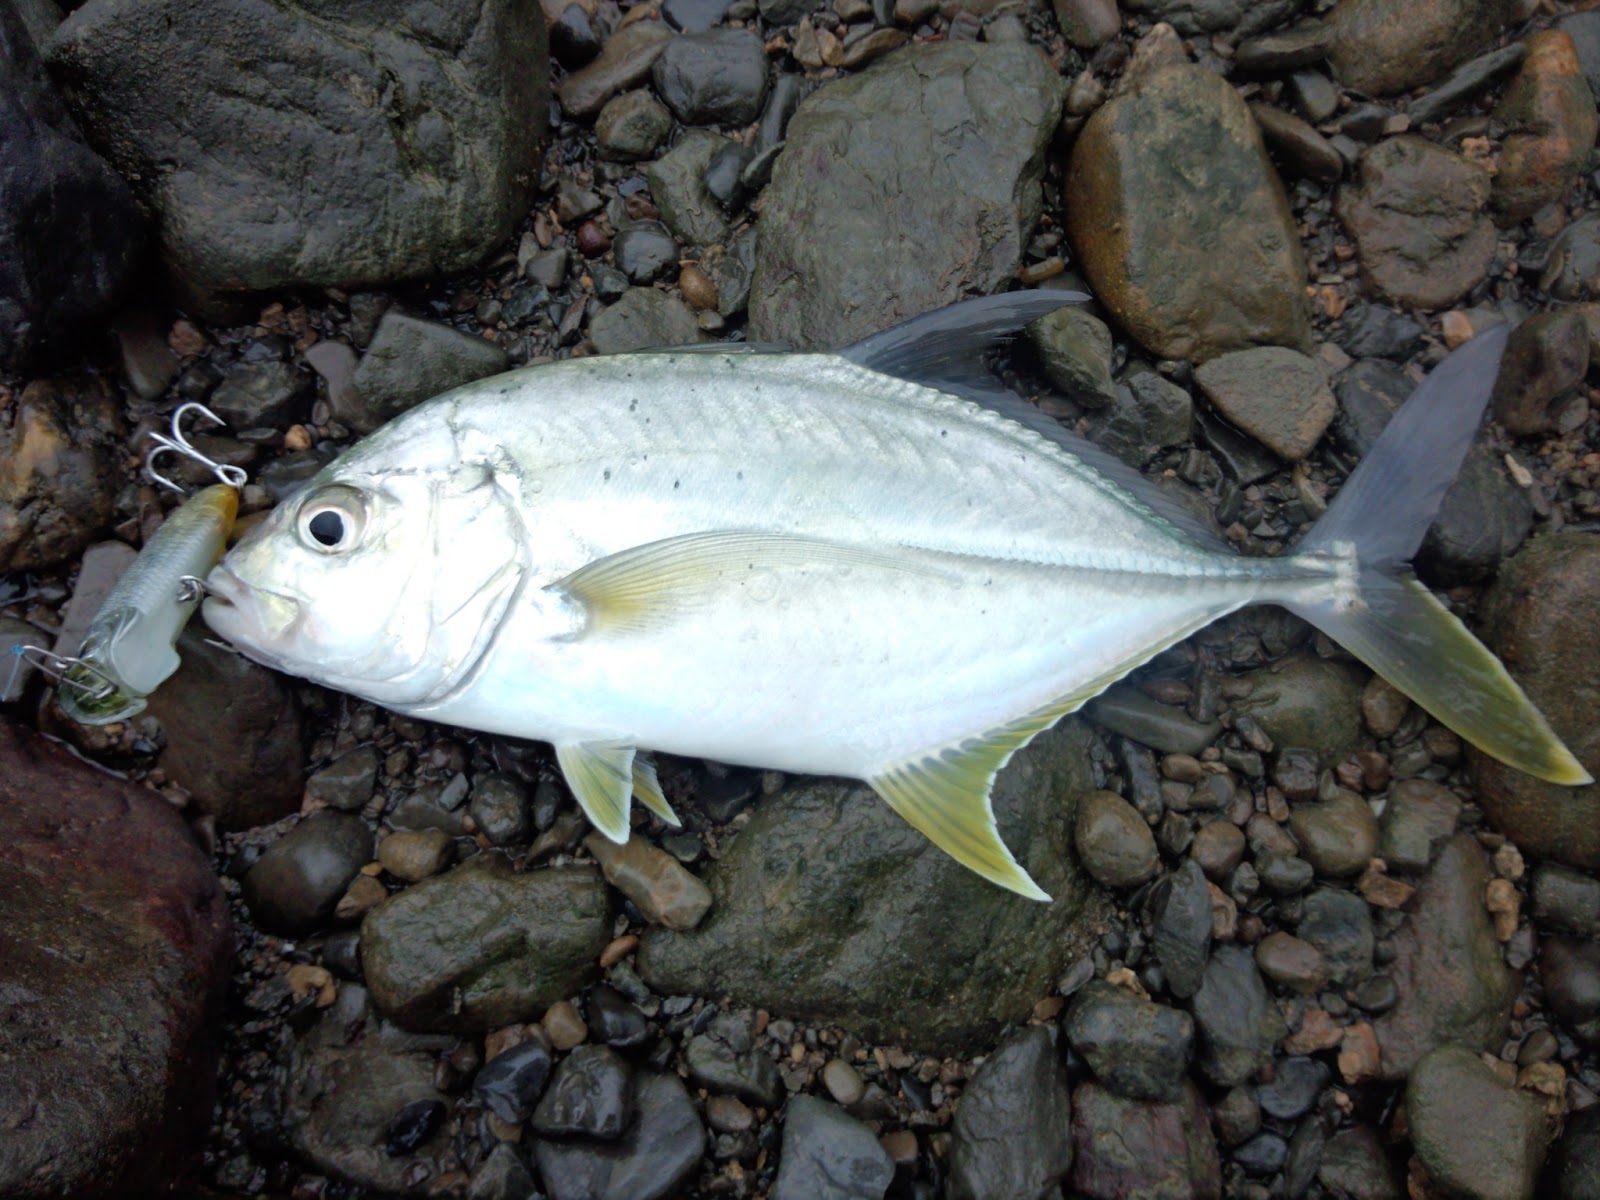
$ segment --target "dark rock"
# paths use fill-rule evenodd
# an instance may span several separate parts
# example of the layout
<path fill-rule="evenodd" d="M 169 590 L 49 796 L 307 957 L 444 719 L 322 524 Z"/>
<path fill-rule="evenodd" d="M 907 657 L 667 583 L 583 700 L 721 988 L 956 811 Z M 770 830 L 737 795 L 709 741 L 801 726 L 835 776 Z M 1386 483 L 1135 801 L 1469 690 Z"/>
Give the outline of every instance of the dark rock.
<path fill-rule="evenodd" d="M 1273 1079 L 1257 1088 L 1257 1097 L 1261 1108 L 1268 1116 L 1282 1120 L 1295 1120 L 1310 1110 L 1331 1079 L 1331 1073 L 1326 1063 L 1310 1058 L 1297 1056 L 1281 1060 L 1275 1064 Z"/>
<path fill-rule="evenodd" d="M 1600 936 L 1600 879 L 1556 864 L 1543 864 L 1534 870 L 1531 890 L 1535 911 L 1542 922 L 1558 929 L 1589 936 Z"/>
<path fill-rule="evenodd" d="M 124 12 L 116 2 L 90 0 L 63 23 L 50 44 L 50 62 L 65 90 L 117 168 L 160 218 L 163 261 L 191 290 L 201 295 L 308 285 L 353 285 L 444 273 L 474 266 L 506 237 L 525 212 L 536 180 L 548 95 L 544 22 L 537 6 L 495 0 L 466 7 L 421 0 L 398 25 L 383 7 L 317 4 L 312 14 L 261 0 L 161 0 Z M 219 93 L 237 98 L 226 106 L 211 102 Z"/>
<path fill-rule="evenodd" d="M 1370 912 L 1363 900 L 1352 893 L 1324 887 L 1314 892 L 1305 899 L 1302 919 L 1298 928 L 1299 937 L 1317 949 L 1326 963 L 1330 977 L 1336 985 L 1348 987 L 1358 984 L 1369 977 L 1372 971 L 1374 936 Z"/>
<path fill-rule="evenodd" d="M 1096 980 L 1087 985 L 1075 998 L 1063 1028 L 1074 1049 L 1083 1056 L 1101 1083 L 1119 1095 L 1134 1099 L 1174 1100 L 1187 1070 L 1194 1041 L 1194 1022 L 1187 1013 L 1140 998 L 1121 988 Z"/>
<path fill-rule="evenodd" d="M 372 831 L 357 817 L 323 809 L 305 818 L 264 852 L 244 878 L 244 898 L 256 923 L 269 932 L 291 935 L 309 933 L 326 923 L 351 880 L 373 857 Z"/>
<path fill-rule="evenodd" d="M 732 995 L 739 1003 L 762 1006 L 796 1018 L 825 1020 L 873 1039 L 933 1049 L 984 1045 L 1005 1024 L 1025 1020 L 1035 1001 L 1083 950 L 1087 915 L 1098 903 L 1071 854 L 1072 798 L 1089 788 L 1085 732 L 1068 720 L 1017 753 L 995 783 L 994 806 L 1001 834 L 1036 881 L 1056 898 L 1050 906 L 1022 901 L 963 868 L 899 819 L 864 786 L 813 780 L 761 801 L 750 821 L 703 876 L 714 898 L 710 915 L 690 934 L 651 928 L 644 936 L 637 967 L 645 982 L 660 994 Z"/>
<path fill-rule="evenodd" d="M 1330 1138 L 1324 1148 L 1316 1179 L 1326 1187 L 1347 1195 L 1353 1200 L 1404 1200 L 1405 1195 L 1393 1163 L 1388 1158 L 1376 1132 L 1369 1125 L 1355 1125 Z"/>
<path fill-rule="evenodd" d="M 1180 999 L 1192 996 L 1200 986 L 1210 949 L 1212 930 L 1210 894 L 1203 873 L 1196 862 L 1188 861 L 1157 884 L 1148 901 L 1154 927 L 1152 949 L 1166 976 L 1169 992 Z"/>
<path fill-rule="evenodd" d="M 673 36 L 672 30 L 662 21 L 642 20 L 630 23 L 608 38 L 598 58 L 581 69 L 571 73 L 557 86 L 556 92 L 563 110 L 573 117 L 584 118 L 596 115 L 611 97 L 643 83 L 648 79 L 655 59 Z"/>
<path fill-rule="evenodd" d="M 1306 119 L 1317 125 L 1331 120 L 1338 112 L 1340 95 L 1338 90 L 1321 70 L 1297 70 L 1289 77 L 1288 92 L 1295 106 Z"/>
<path fill-rule="evenodd" d="M 580 3 L 568 3 L 556 19 L 549 21 L 548 36 L 552 56 L 570 71 L 575 71 L 593 61 L 602 50 L 602 41 L 596 30 L 594 21 Z"/>
<path fill-rule="evenodd" d="M 724 249 L 720 247 L 702 259 L 701 265 L 713 282 L 717 295 L 717 311 L 725 317 L 734 316 L 744 311 L 747 305 L 754 271 L 756 240 L 756 231 L 752 226 L 733 236 Z"/>
<path fill-rule="evenodd" d="M 215 817 L 220 829 L 232 831 L 273 822 L 298 809 L 305 783 L 305 736 L 301 713 L 291 682 L 285 677 L 206 640 L 205 629 L 195 623 L 182 634 L 176 646 L 183 666 L 149 698 L 147 713 L 160 721 L 168 741 L 158 761 L 169 779 L 189 792 L 199 810 Z"/>
<path fill-rule="evenodd" d="M 7 721 L 0 721 L 0 1063 L 0 1194 L 21 1197 L 162 1194 L 183 1184 L 210 1116 L 215 1075 L 213 1029 L 227 986 L 232 941 L 227 903 L 206 859 L 173 808 L 157 794 L 89 767 L 60 746 Z"/>
<path fill-rule="evenodd" d="M 596 120 L 596 138 L 602 157 L 615 160 L 633 161 L 652 157 L 670 133 L 672 126 L 671 113 L 646 89 L 638 89 L 613 97 L 601 110 Z"/>
<path fill-rule="evenodd" d="M 629 1062 L 608 1046 L 587 1044 L 574 1048 L 558 1065 L 545 1093 L 537 1105 L 528 1124 L 533 1131 L 543 1136 L 563 1138 L 576 1136 L 612 1141 L 620 1137 L 632 1122 L 634 1112 L 633 1073 Z"/>
<path fill-rule="evenodd" d="M 1362 746 L 1360 697 L 1365 680 L 1362 670 L 1351 665 L 1298 654 L 1249 673 L 1250 695 L 1234 704 L 1235 719 L 1240 713 L 1254 718 L 1278 748 L 1292 747 L 1314 752 L 1323 766 L 1333 766 Z"/>
<path fill-rule="evenodd" d="M 40 380 L 23 387 L 7 426 L 0 430 L 0 571 L 32 570 L 57 564 L 78 555 L 111 524 L 122 471 L 120 461 L 126 452 L 118 402 L 104 380 L 93 376 L 82 379 Z"/>
<path fill-rule="evenodd" d="M 676 271 L 679 255 L 677 243 L 660 223 L 651 221 L 638 224 L 620 232 L 612 243 L 616 266 L 636 284 L 647 284 L 654 281 L 670 268 Z"/>
<path fill-rule="evenodd" d="M 433 1137 L 443 1125 L 448 1110 L 442 1101 L 424 1098 L 406 1105 L 392 1118 L 386 1131 L 385 1150 L 393 1158 L 412 1154 Z"/>
<path fill-rule="evenodd" d="M 1070 44 L 1082 50 L 1094 49 L 1115 37 L 1120 30 L 1121 24 L 1115 0 L 1054 0 L 1054 7 L 1061 30 Z"/>
<path fill-rule="evenodd" d="M 1289 27 L 1242 41 L 1236 48 L 1234 64 L 1237 69 L 1253 73 L 1276 74 L 1318 63 L 1325 59 L 1333 41 L 1333 28 L 1324 21 L 1308 20 Z"/>
<path fill-rule="evenodd" d="M 1581 1042 L 1591 1046 L 1600 1046 L 1600 943 L 1549 937 L 1542 945 L 1539 960 L 1539 974 L 1551 1011 Z"/>
<path fill-rule="evenodd" d="M 671 26 L 685 33 L 703 32 L 719 24 L 733 0 L 666 0 L 662 7 L 662 15 Z"/>
<path fill-rule="evenodd" d="M 1230 30 L 1242 38 L 1277 27 L 1301 7 L 1287 0 L 1123 0 L 1121 7 L 1148 15 L 1152 20 L 1170 23 L 1179 33 L 1189 36 Z"/>
<path fill-rule="evenodd" d="M 1491 180 L 1482 166 L 1416 136 L 1386 138 L 1362 154 L 1359 181 L 1341 186 L 1336 197 L 1336 213 L 1356 244 L 1363 280 L 1379 294 L 1398 305 L 1442 309 L 1459 300 L 1485 277 L 1497 247 L 1497 235 L 1486 212 Z"/>
<path fill-rule="evenodd" d="M 1194 377 L 1207 398 L 1229 421 L 1282 457 L 1293 462 L 1305 457 L 1314 447 L 1336 412 L 1336 403 L 1321 367 L 1312 358 L 1282 347 L 1268 346 L 1234 351 L 1209 360 L 1197 369 Z"/>
<path fill-rule="evenodd" d="M 1189 441 L 1194 408 L 1188 392 L 1151 371 L 1131 372 L 1116 389 L 1112 403 L 1091 422 L 1091 438 L 1131 466 L 1142 467 L 1163 449 Z M 1169 726 L 1182 717 L 1190 737 L 1197 737 L 1206 726 L 1187 720 L 1179 710 L 1172 710 L 1172 718 L 1164 723 Z M 1103 696 L 1098 704 L 1104 708 L 1109 702 Z"/>
<path fill-rule="evenodd" d="M 1420 1058 L 1410 1072 L 1405 1091 L 1407 1120 L 1415 1152 L 1431 1178 L 1448 1194 L 1470 1200 L 1530 1200 L 1549 1140 L 1543 1112 L 1536 1098 L 1504 1082 L 1474 1051 L 1458 1045 L 1444 1045 Z"/>
<path fill-rule="evenodd" d="M 1287 204 L 1247 106 L 1230 85 L 1203 67 L 1177 65 L 1145 73 L 1092 115 L 1074 145 L 1065 180 L 1066 230 L 1100 303 L 1142 344 L 1160 356 L 1203 361 L 1228 351 L 1268 343 L 1310 349 L 1309 327 L 1302 292 L 1306 272 Z M 1235 252 L 1217 256 L 1205 248 L 1229 244 Z M 1221 194 L 1230 198 L 1226 206 L 1209 201 Z"/>
<path fill-rule="evenodd" d="M 778 1174 L 771 1192 L 772 1200 L 881 1200 L 894 1176 L 894 1167 L 872 1131 L 829 1102 L 802 1093 L 791 1100 L 786 1113 Z"/>
<path fill-rule="evenodd" d="M 1429 0 L 1421 4 L 1405 0 L 1348 0 L 1336 8 L 1332 22 L 1336 34 L 1330 57 L 1337 78 L 1353 90 L 1369 95 L 1389 95 L 1431 82 L 1492 45 L 1512 12 L 1505 0 Z"/>
<path fill-rule="evenodd" d="M 1538 286 L 1560 300 L 1577 301 L 1591 299 L 1600 294 L 1600 215 L 1591 214 L 1580 218 L 1565 227 L 1552 242 Z"/>
<path fill-rule="evenodd" d="M 1340 788 L 1325 802 L 1297 806 L 1291 814 L 1289 827 L 1300 844 L 1302 853 L 1320 875 L 1338 878 L 1358 875 L 1365 869 L 1376 851 L 1378 840 L 1378 825 L 1369 804 L 1359 795 Z"/>
<path fill-rule="evenodd" d="M 1249 1173 L 1260 1175 L 1271 1175 L 1282 1169 L 1288 1156 L 1288 1144 L 1281 1136 L 1269 1131 L 1259 1133 L 1234 1149 L 1231 1158 Z"/>
<path fill-rule="evenodd" d="M 1159 865 L 1159 857 L 1150 827 L 1135 809 L 1115 793 L 1096 790 L 1079 797 L 1074 830 L 1074 843 L 1083 866 L 1097 882 L 1108 887 L 1125 887 L 1144 882 L 1154 875 Z"/>
<path fill-rule="evenodd" d="M 1226 1146 L 1239 1145 L 1253 1137 L 1260 1129 L 1262 1124 L 1260 1107 L 1256 1100 L 1254 1088 L 1247 1086 L 1240 1086 L 1228 1090 L 1212 1107 L 1212 1120 L 1219 1139 Z"/>
<path fill-rule="evenodd" d="M 308 408 L 313 379 L 293 364 L 277 361 L 254 362 L 242 361 L 231 368 L 209 399 L 208 405 L 230 427 L 237 430 L 268 428 L 282 429 L 303 418 Z"/>
<path fill-rule="evenodd" d="M 1450 790 L 1428 780 L 1413 779 L 1400 781 L 1391 787 L 1381 822 L 1379 852 L 1391 869 L 1420 872 L 1426 870 L 1438 849 L 1454 834 L 1461 811 L 1461 802 Z"/>
<path fill-rule="evenodd" d="M 497 847 L 516 844 L 525 840 L 531 831 L 528 794 L 525 787 L 513 777 L 502 774 L 488 774 L 474 779 L 469 806 L 469 813 L 480 831 Z"/>
<path fill-rule="evenodd" d="M 747 190 L 743 177 L 755 156 L 755 150 L 741 142 L 729 141 L 720 148 L 708 163 L 703 178 L 706 189 L 725 209 L 731 209 L 741 202 Z"/>
<path fill-rule="evenodd" d="M 373 797 L 378 773 L 377 751 L 371 746 L 363 746 L 347 752 L 306 779 L 305 790 L 312 800 L 331 808 L 347 811 L 361 811 Z"/>
<path fill-rule="evenodd" d="M 647 1040 L 649 1033 L 648 1024 L 643 1013 L 616 989 L 606 984 L 596 984 L 586 993 L 585 1012 L 591 1035 L 604 1044 L 623 1049 L 639 1046 Z"/>
<path fill-rule="evenodd" d="M 761 38 L 754 30 L 719 28 L 673 38 L 655 59 L 651 74 L 656 91 L 678 120 L 687 126 L 716 124 L 745 125 L 758 117 L 767 91 L 768 62 Z"/>
<path fill-rule="evenodd" d="M 1505 965 L 1482 899 L 1490 876 L 1484 854 L 1470 835 L 1461 834 L 1450 839 L 1421 883 L 1410 906 L 1410 919 L 1389 939 L 1395 955 L 1387 970 L 1399 987 L 1400 999 L 1394 1008 L 1373 1023 L 1382 1055 L 1381 1077 L 1392 1080 L 1403 1078 L 1426 1052 L 1447 1042 L 1482 1049 L 1499 1046 L 1518 987 L 1516 976 Z"/>
<path fill-rule="evenodd" d="M 1345 162 L 1337 147 L 1325 137 L 1310 123 L 1295 115 L 1273 106 L 1261 103 L 1251 103 L 1250 110 L 1269 148 L 1292 172 L 1306 178 L 1326 183 L 1336 182 L 1344 174 Z"/>
<path fill-rule="evenodd" d="M 1116 1200 L 1137 1195 L 1176 1200 L 1219 1200 L 1222 1195 L 1220 1164 L 1204 1101 L 1192 1081 L 1185 1083 L 1179 1099 L 1173 1103 L 1127 1100 L 1092 1082 L 1084 1082 L 1073 1090 L 1073 1168 L 1070 1180 L 1072 1194 L 1088 1200 Z"/>
<path fill-rule="evenodd" d="M 533 1144 L 541 1179 L 553 1200 L 662 1200 L 679 1194 L 698 1168 L 705 1149 L 705 1133 L 688 1093 L 677 1077 L 653 1072 L 640 1073 L 633 1084 L 637 1119 L 618 1140 L 607 1142 L 558 1142 L 540 1139 Z"/>
<path fill-rule="evenodd" d="M 707 187 L 705 176 L 710 163 L 729 141 L 707 130 L 691 129 L 684 134 L 673 148 L 645 170 L 651 192 L 663 221 L 679 240 L 690 245 L 707 246 L 722 242 L 727 232 L 727 221 L 716 198 Z"/>
<path fill-rule="evenodd" d="M 1592 773 L 1600 768 L 1600 698 L 1590 683 L 1600 676 L 1600 648 L 1587 617 L 1600 607 L 1600 537 L 1586 533 L 1562 533 L 1538 538 L 1504 565 L 1480 612 L 1485 639 L 1574 754 Z M 1536 779 L 1469 749 L 1469 761 L 1481 803 L 1493 824 L 1526 851 L 1590 871 L 1600 867 L 1600 783 L 1572 789 Z"/>
<path fill-rule="evenodd" d="M 705 1031 L 692 1037 L 685 1046 L 685 1062 L 692 1082 L 711 1091 L 735 1096 L 754 1105 L 774 1109 L 782 1102 L 783 1086 L 775 1064 L 754 1042 L 753 1028 L 747 1016 L 740 1013 L 721 1013 L 713 1019 Z"/>
<path fill-rule="evenodd" d="M 1112 688 L 1091 702 L 1087 710 L 1088 716 L 1097 723 L 1162 753 L 1199 754 L 1215 739 L 1221 728 L 1218 722 L 1196 722 L 1181 708 L 1154 700 L 1132 685 L 1123 684 Z"/>
<path fill-rule="evenodd" d="M 1257 943 L 1254 952 L 1258 968 L 1269 981 L 1302 994 L 1316 994 L 1329 982 L 1330 974 L 1327 963 L 1320 950 L 1309 942 L 1279 930 L 1269 934 Z"/>
<path fill-rule="evenodd" d="M 534 1038 L 502 1051 L 482 1067 L 473 1081 L 473 1091 L 496 1116 L 511 1124 L 520 1124 L 528 1119 L 544 1093 L 552 1068 L 551 1049 L 540 1039 Z"/>
<path fill-rule="evenodd" d="M 765 190 L 751 316 L 751 340 L 781 341 L 800 348 L 833 348 L 966 295 L 988 295 L 1013 277 L 1042 203 L 1043 154 L 1059 117 L 1066 86 L 1031 46 L 944 43 L 915 44 L 869 71 L 830 83 L 807 98 L 789 125 L 787 145 Z"/>
<path fill-rule="evenodd" d="M 1343 315 L 1340 322 L 1342 333 L 1339 345 L 1356 359 L 1373 357 L 1405 359 L 1425 330 L 1416 321 L 1384 305 L 1362 303 L 1351 306 Z M 1408 386 L 1400 395 L 1402 401 L 1409 390 Z"/>
<path fill-rule="evenodd" d="M 1531 31 L 1522 41 L 1528 51 L 1517 76 L 1507 85 L 1494 111 L 1494 118 L 1505 127 L 1491 199 L 1504 222 L 1513 223 L 1558 200 L 1586 170 L 1600 124 L 1595 95 L 1586 81 L 1572 38 L 1561 29 Z"/>
<path fill-rule="evenodd" d="M 701 332 L 693 314 L 682 302 L 664 292 L 648 287 L 632 287 L 617 302 L 596 315 L 590 322 L 590 337 L 598 354 L 612 354 L 652 348 L 685 345 L 701 340 Z"/>
<path fill-rule="evenodd" d="M 610 937 L 611 902 L 597 870 L 575 865 L 517 873 L 501 852 L 484 852 L 444 874 L 404 890 L 369 912 L 362 926 L 362 965 L 375 1002 L 385 1013 L 409 1027 L 462 1031 L 490 1029 L 539 1017 L 551 1004 L 579 990 L 598 973 L 597 958 Z"/>
<path fill-rule="evenodd" d="M 1517 326 L 1507 344 L 1492 401 L 1495 416 L 1512 434 L 1527 435 L 1549 433 L 1564 425 L 1565 408 L 1575 399 L 1581 404 L 1582 398 L 1573 394 L 1582 383 L 1589 364 L 1589 332 L 1583 316 L 1577 309 L 1566 308 L 1534 315 Z"/>
<path fill-rule="evenodd" d="M 1527 44 L 1520 40 L 1478 56 L 1457 69 L 1442 83 L 1409 105 L 1408 116 L 1413 127 L 1439 120 L 1455 111 L 1481 92 L 1486 90 L 1519 66 L 1527 53 Z"/>
<path fill-rule="evenodd" d="M 500 1142 L 495 1145 L 481 1163 L 473 1171 L 465 1200 L 529 1200 L 540 1195 L 529 1170 L 510 1143 Z"/>
<path fill-rule="evenodd" d="M 1600 1200 L 1600 1105 L 1568 1115 L 1565 1128 L 1551 1155 L 1546 1178 L 1552 1200 Z"/>
<path fill-rule="evenodd" d="M 1033 1026 L 1013 1032 L 985 1058 L 962 1094 L 952 1126 L 949 1193 L 952 1200 L 986 1200 L 993 1197 L 1038 1197 L 1059 1189 L 1071 1165 L 1071 1122 L 1070 1089 L 1055 1027 Z"/>
<path fill-rule="evenodd" d="M 141 219 L 128 186 L 87 146 L 46 73 L 20 9 L 8 4 L 0 13 L 0 217 L 0 242 L 8 251 L 0 260 L 0 367 L 12 369 L 62 355 L 87 323 L 110 311 L 127 282 L 145 241 Z"/>
<path fill-rule="evenodd" d="M 1203 1075 L 1218 1086 L 1227 1087 L 1245 1083 L 1271 1063 L 1275 1043 L 1287 1033 L 1284 1021 L 1268 993 L 1249 949 L 1223 944 L 1215 948 L 1191 1004 L 1199 1039 L 1198 1068 Z"/>
<path fill-rule="evenodd" d="M 1077 305 L 1067 305 L 1027 326 L 1027 333 L 1051 382 L 1066 395 L 1091 408 L 1105 407 L 1116 399 L 1116 387 L 1111 378 L 1113 338 L 1106 324 Z"/>
<path fill-rule="evenodd" d="M 357 432 L 366 433 L 424 400 L 452 388 L 507 369 L 509 361 L 504 350 L 494 344 L 443 325 L 391 310 L 385 314 L 352 379 L 367 412 L 351 423 Z"/>

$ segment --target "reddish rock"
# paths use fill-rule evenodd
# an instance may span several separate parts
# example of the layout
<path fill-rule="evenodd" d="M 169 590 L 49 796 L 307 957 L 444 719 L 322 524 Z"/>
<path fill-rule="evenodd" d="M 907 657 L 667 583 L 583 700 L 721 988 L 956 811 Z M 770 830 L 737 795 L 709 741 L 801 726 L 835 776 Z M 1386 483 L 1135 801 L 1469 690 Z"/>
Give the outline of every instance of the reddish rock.
<path fill-rule="evenodd" d="M 1579 391 L 1590 361 L 1589 328 L 1583 313 L 1574 307 L 1536 314 L 1518 325 L 1508 342 L 1492 400 L 1495 417 L 1513 434 L 1532 435 L 1576 427 L 1586 412 L 1586 401 Z"/>
<path fill-rule="evenodd" d="M 1131 1196 L 1158 1196 L 1166 1200 L 1217 1200 L 1222 1194 L 1218 1153 L 1204 1101 L 1193 1083 L 1186 1080 L 1178 1100 L 1168 1103 L 1123 1099 L 1093 1081 L 1080 1084 L 1072 1094 L 1073 1167 L 1070 1182 L 1072 1194 L 1091 1200 L 1117 1200 Z"/>
<path fill-rule="evenodd" d="M 1527 53 L 1519 74 L 1508 84 L 1493 114 L 1506 127 L 1491 202 L 1506 223 L 1517 222 L 1560 198 L 1585 170 L 1600 127 L 1594 96 L 1586 80 L 1571 37 L 1562 30 L 1543 30 L 1527 35 Z"/>
<path fill-rule="evenodd" d="M 209 1127 L 214 1066 L 213 1024 L 227 983 L 231 929 L 224 899 L 209 863 L 174 810 L 157 794 L 98 771 L 28 729 L 0 721 L 0 1194 L 10 1198 L 181 1194 L 186 1165 Z"/>

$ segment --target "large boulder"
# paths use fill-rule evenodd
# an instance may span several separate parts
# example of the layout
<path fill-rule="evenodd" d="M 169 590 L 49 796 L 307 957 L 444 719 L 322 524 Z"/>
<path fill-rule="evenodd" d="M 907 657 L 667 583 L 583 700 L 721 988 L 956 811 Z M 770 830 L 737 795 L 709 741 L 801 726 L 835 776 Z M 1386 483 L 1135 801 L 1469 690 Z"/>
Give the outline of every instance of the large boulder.
<path fill-rule="evenodd" d="M 0 721 L 0 1194 L 11 1198 L 156 1195 L 178 1190 L 210 1120 L 217 1020 L 228 978 L 231 938 L 227 906 L 209 863 L 170 804 L 154 792 L 96 770 L 31 731 Z"/>
<path fill-rule="evenodd" d="M 361 285 L 446 273 L 475 265 L 523 216 L 537 176 L 540 137 L 547 122 L 548 72 L 544 21 L 539 6 L 519 0 L 416 0 L 400 9 L 377 0 L 311 0 L 298 6 L 271 0 L 89 0 L 63 23 L 48 47 L 49 59 L 92 139 L 157 215 L 162 254 L 176 278 L 197 296 L 311 285 Z"/>
<path fill-rule="evenodd" d="M 1025 1021 L 1034 1003 L 1093 937 L 1099 895 L 1072 856 L 1073 799 L 1090 788 L 1087 733 L 1071 719 L 1017 754 L 996 781 L 994 804 L 1001 833 L 1022 864 L 1055 901 L 1047 905 L 1028 901 L 987 882 L 933 846 L 863 785 L 837 780 L 808 780 L 760 803 L 750 821 L 703 876 L 714 900 L 710 912 L 691 933 L 655 928 L 645 934 L 637 965 L 644 980 L 662 994 L 731 995 L 737 1003 L 851 1029 L 867 1037 L 941 1052 L 986 1048 L 1004 1024 Z"/>
<path fill-rule="evenodd" d="M 1014 277 L 1029 233 L 1040 212 L 1044 152 L 1059 117 L 1066 87 L 1034 48 L 1021 44 L 932 43 L 907 46 L 865 72 L 824 86 L 807 98 L 788 125 L 788 140 L 763 199 L 750 317 L 751 340 L 778 340 L 800 347 L 833 348 L 965 296 L 990 294 Z"/>

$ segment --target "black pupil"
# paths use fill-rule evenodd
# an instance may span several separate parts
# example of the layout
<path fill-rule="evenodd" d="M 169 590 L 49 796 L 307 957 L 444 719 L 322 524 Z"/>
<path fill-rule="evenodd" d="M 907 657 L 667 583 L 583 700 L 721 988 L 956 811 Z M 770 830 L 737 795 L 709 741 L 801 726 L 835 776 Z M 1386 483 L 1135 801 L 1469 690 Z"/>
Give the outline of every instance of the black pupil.
<path fill-rule="evenodd" d="M 345 537 L 345 519 L 338 511 L 325 510 L 312 517 L 307 526 L 309 533 L 321 545 L 331 547 L 338 545 Z"/>

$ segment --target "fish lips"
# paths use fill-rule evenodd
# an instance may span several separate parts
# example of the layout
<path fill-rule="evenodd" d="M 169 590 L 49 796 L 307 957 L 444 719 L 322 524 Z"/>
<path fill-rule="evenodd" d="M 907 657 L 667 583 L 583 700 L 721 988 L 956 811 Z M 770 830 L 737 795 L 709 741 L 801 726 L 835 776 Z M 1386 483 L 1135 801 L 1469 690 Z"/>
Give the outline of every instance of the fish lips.
<path fill-rule="evenodd" d="M 251 586 L 219 564 L 208 575 L 205 581 L 207 595 L 202 608 L 203 617 L 213 631 L 253 657 L 276 658 L 274 650 L 285 642 L 303 617 L 301 604 L 291 597 Z"/>

